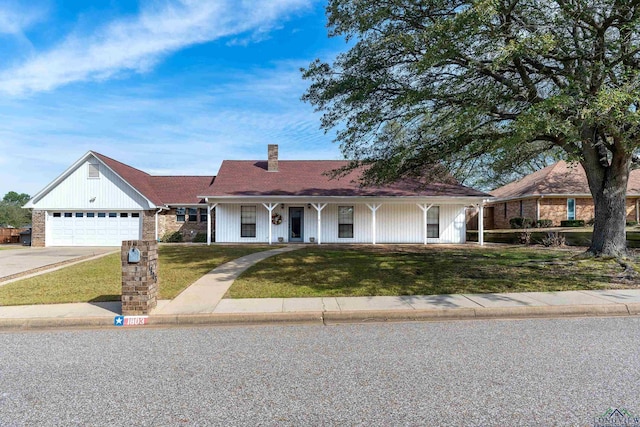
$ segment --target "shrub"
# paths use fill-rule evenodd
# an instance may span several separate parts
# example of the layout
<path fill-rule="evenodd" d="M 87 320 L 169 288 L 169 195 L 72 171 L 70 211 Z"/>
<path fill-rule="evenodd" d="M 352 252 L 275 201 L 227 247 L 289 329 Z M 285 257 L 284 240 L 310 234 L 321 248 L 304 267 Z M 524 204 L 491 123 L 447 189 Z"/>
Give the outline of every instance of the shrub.
<path fill-rule="evenodd" d="M 173 232 L 169 232 L 165 233 L 161 239 L 162 242 L 167 243 L 175 243 L 182 242 L 183 240 L 183 236 L 181 232 L 177 231 Z"/>
<path fill-rule="evenodd" d="M 628 221 L 627 220 L 626 225 L 630 227 L 639 225 L 637 221 Z"/>
<path fill-rule="evenodd" d="M 207 233 L 199 232 L 198 232 L 193 239 L 192 242 L 197 243 L 206 243 L 207 239 Z"/>
<path fill-rule="evenodd" d="M 547 247 L 554 247 L 565 246 L 566 242 L 565 236 L 557 232 L 549 232 L 546 237 L 542 238 L 542 244 Z"/>
<path fill-rule="evenodd" d="M 583 220 L 563 220 L 565 221 L 561 221 L 561 227 L 584 227 L 585 225 L 585 221 Z"/>
<path fill-rule="evenodd" d="M 553 227 L 553 221 L 548 219 L 540 219 L 542 220 L 538 220 L 536 224 L 537 228 L 548 228 Z"/>
<path fill-rule="evenodd" d="M 532 226 L 534 222 L 532 219 L 528 218 L 518 217 L 514 217 L 509 220 L 509 223 L 512 229 L 517 229 L 528 228 Z"/>

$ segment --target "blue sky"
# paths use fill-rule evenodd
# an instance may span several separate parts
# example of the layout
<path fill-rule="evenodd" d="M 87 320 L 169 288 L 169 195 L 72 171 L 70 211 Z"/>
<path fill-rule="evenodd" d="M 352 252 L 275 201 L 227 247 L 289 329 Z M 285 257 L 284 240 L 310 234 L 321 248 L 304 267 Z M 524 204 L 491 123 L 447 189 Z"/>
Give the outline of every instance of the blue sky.
<path fill-rule="evenodd" d="M 6 1 L 0 7 L 0 44 L 4 55 L 0 67 L 0 197 L 10 190 L 34 195 L 85 153 L 91 149 L 153 174 L 215 175 L 223 159 L 266 159 L 267 143 L 278 143 L 281 159 L 341 159 L 338 145 L 332 142 L 334 136 L 319 129 L 320 115 L 299 100 L 309 83 L 302 80 L 299 68 L 307 66 L 314 58 L 330 60 L 347 48 L 343 39 L 328 39 L 324 9 L 326 1 L 302 0 L 170 0 L 136 2 L 132 0 L 53 1 Z"/>

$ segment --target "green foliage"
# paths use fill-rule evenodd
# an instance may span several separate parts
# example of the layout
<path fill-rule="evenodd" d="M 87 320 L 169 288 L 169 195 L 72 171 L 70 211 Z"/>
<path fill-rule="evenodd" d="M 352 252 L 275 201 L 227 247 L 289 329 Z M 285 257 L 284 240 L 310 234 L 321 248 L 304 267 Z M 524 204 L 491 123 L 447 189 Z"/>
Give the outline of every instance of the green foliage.
<path fill-rule="evenodd" d="M 23 193 L 19 194 L 13 191 L 11 191 L 5 194 L 5 195 L 0 203 L 0 225 L 9 225 L 15 227 L 22 227 L 31 223 L 31 214 L 30 210 L 24 209 L 22 207 L 31 197 L 27 194 Z"/>
<path fill-rule="evenodd" d="M 561 227 L 584 227 L 585 225 L 585 221 L 583 220 L 564 220 L 562 221 L 561 222 Z"/>
<path fill-rule="evenodd" d="M 207 239 L 207 233 L 199 232 L 194 236 L 192 242 L 197 243 L 206 243 Z"/>
<path fill-rule="evenodd" d="M 168 232 L 163 235 L 161 239 L 161 242 L 168 243 L 178 243 L 183 241 L 183 236 L 181 232 L 177 231 L 173 232 Z"/>
<path fill-rule="evenodd" d="M 337 129 L 336 138 L 345 157 L 352 160 L 351 167 L 370 165 L 364 176 L 368 183 L 388 182 L 411 175 L 437 179 L 447 170 L 462 178 L 470 174 L 494 177 L 517 175 L 520 170 L 562 158 L 579 161 L 585 167 L 594 199 L 624 197 L 623 185 L 632 161 L 640 163 L 640 3 L 615 0 L 564 1 L 556 0 L 529 0 L 502 2 L 487 0 L 464 0 L 453 3 L 447 0 L 330 0 L 327 8 L 329 35 L 353 40 L 350 48 L 328 63 L 317 60 L 301 71 L 310 84 L 303 98 L 323 113 L 322 126 L 325 130 Z M 622 208 L 607 215 L 616 216 L 616 222 L 602 215 L 595 228 L 604 235 L 612 224 L 624 226 Z"/>
<path fill-rule="evenodd" d="M 534 223 L 534 220 L 533 220 L 529 218 L 518 217 L 514 217 L 509 220 L 510 227 L 513 229 L 518 229 L 527 228 L 531 227 Z"/>
<path fill-rule="evenodd" d="M 545 219 L 541 219 L 536 222 L 536 227 L 539 228 L 549 228 L 553 226 L 553 221 L 551 220 Z"/>
<path fill-rule="evenodd" d="M 638 224 L 638 222 L 636 221 L 627 221 L 626 224 L 626 226 L 633 227 L 633 226 L 637 226 Z"/>

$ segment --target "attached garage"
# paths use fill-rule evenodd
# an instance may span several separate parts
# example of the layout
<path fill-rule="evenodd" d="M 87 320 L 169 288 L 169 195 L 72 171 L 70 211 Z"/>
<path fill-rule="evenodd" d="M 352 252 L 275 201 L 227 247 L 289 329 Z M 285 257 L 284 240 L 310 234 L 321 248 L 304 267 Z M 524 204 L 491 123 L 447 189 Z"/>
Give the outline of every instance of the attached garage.
<path fill-rule="evenodd" d="M 136 240 L 141 238 L 141 212 L 49 212 L 47 218 L 47 226 L 48 234 L 47 238 L 48 246 L 120 246 L 123 240 Z"/>

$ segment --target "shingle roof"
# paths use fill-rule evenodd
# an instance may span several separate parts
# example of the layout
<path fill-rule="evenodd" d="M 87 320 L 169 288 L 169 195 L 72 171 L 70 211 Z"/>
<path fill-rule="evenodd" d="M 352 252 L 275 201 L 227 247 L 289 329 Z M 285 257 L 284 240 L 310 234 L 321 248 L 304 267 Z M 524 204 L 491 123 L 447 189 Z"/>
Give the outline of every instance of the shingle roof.
<path fill-rule="evenodd" d="M 579 163 L 568 163 L 564 161 L 560 161 L 556 163 L 526 176 L 520 180 L 495 189 L 490 193 L 495 197 L 499 199 L 506 199 L 548 195 L 591 195 L 584 169 Z M 627 189 L 627 195 L 640 195 L 640 170 L 631 171 Z"/>
<path fill-rule="evenodd" d="M 298 196 L 347 196 L 360 197 L 364 196 L 389 197 L 431 196 L 490 197 L 487 194 L 459 184 L 429 183 L 425 185 L 416 181 L 404 181 L 394 184 L 373 187 L 360 187 L 359 180 L 363 169 L 353 171 L 344 177 L 333 179 L 326 174 L 347 165 L 347 161 L 280 161 L 278 163 L 278 172 L 268 172 L 266 161 L 223 161 L 214 183 L 200 195 L 215 197 L 244 196 L 271 196 L 275 195 Z"/>
<path fill-rule="evenodd" d="M 96 152 L 90 152 L 103 162 L 116 173 L 145 197 L 156 205 L 196 204 L 202 202 L 198 195 L 213 182 L 215 176 L 154 176 Z"/>

